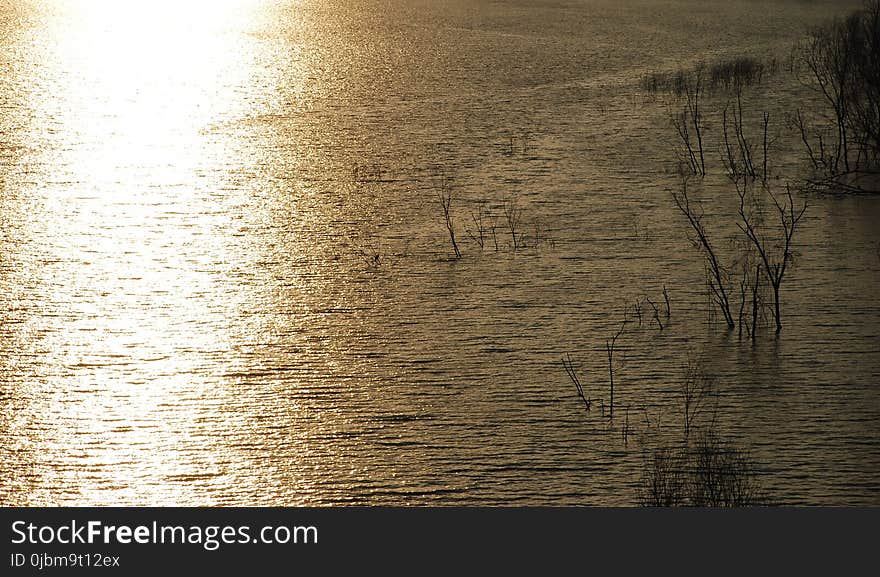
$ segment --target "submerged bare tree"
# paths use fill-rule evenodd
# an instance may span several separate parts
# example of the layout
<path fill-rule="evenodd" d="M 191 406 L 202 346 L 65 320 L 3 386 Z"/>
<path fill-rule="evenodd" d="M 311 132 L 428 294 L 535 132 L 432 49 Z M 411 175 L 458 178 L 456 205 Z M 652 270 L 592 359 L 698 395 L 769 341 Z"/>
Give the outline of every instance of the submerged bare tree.
<path fill-rule="evenodd" d="M 778 221 L 779 228 L 775 230 L 765 224 L 761 207 L 749 193 L 755 189 L 744 183 L 737 183 L 737 191 L 740 198 L 739 215 L 741 220 L 737 224 L 756 250 L 773 292 L 773 309 L 776 331 L 780 332 L 782 327 L 781 316 L 780 293 L 781 285 L 793 259 L 792 241 L 807 208 L 807 202 L 796 205 L 790 185 L 786 185 L 786 192 L 783 199 L 766 186 L 758 187 L 773 203 Z"/>
<path fill-rule="evenodd" d="M 639 504 L 646 507 L 676 507 L 685 505 L 687 501 L 687 478 L 686 474 L 687 466 L 686 454 L 666 446 L 661 446 L 651 450 L 644 458 L 643 468 L 638 491 Z"/>
<path fill-rule="evenodd" d="M 742 96 L 742 86 L 737 86 L 734 91 L 736 96 L 722 111 L 722 136 L 723 140 L 722 159 L 728 178 L 734 181 L 744 178 L 768 181 L 768 169 L 769 143 L 768 134 L 770 117 L 768 112 L 762 112 L 762 130 L 761 147 L 762 155 L 760 161 L 755 158 L 754 143 L 746 134 Z"/>
<path fill-rule="evenodd" d="M 451 243 L 456 259 L 460 259 L 462 255 L 459 249 L 456 239 L 454 221 L 452 210 L 453 197 L 451 180 L 447 178 L 443 178 L 437 190 L 436 195 L 442 209 L 444 220 L 450 239 Z"/>
<path fill-rule="evenodd" d="M 747 334 L 754 337 L 764 300 L 763 288 L 766 281 L 772 291 L 772 309 L 777 333 L 781 332 L 781 286 L 794 258 L 793 239 L 800 226 L 807 207 L 806 201 L 799 204 L 795 201 L 791 185 L 786 185 L 785 194 L 775 193 L 766 182 L 751 181 L 744 177 L 733 181 L 740 200 L 737 225 L 745 237 L 745 247 L 739 256 L 740 270 L 739 291 L 740 303 L 738 315 L 741 335 L 744 321 Z M 729 329 L 734 329 L 737 323 L 732 312 L 730 290 L 731 274 L 722 264 L 703 223 L 703 207 L 689 198 L 686 179 L 684 179 L 681 190 L 673 193 L 673 198 L 679 210 L 687 219 L 693 234 L 692 242 L 704 255 L 707 271 L 709 292 L 713 302 L 721 312 Z M 764 213 L 769 200 L 776 219 L 768 219 Z M 751 323 L 745 315 L 749 301 L 751 305 Z"/>
<path fill-rule="evenodd" d="M 592 399 L 587 397 L 577 372 L 577 369 L 569 354 L 563 356 L 562 361 L 563 365 L 570 380 L 575 387 L 578 395 L 584 404 L 587 412 L 591 411 Z"/>
<path fill-rule="evenodd" d="M 763 313 L 765 306 L 765 291 L 767 284 L 763 270 L 763 264 L 756 254 L 751 241 L 745 240 L 738 263 L 739 275 L 740 302 L 738 319 L 739 337 L 742 338 L 745 330 L 745 336 L 755 340 L 759 319 L 763 319 Z"/>
<path fill-rule="evenodd" d="M 701 99 L 703 84 L 703 67 L 698 67 L 694 72 L 683 77 L 683 93 L 685 97 L 685 103 L 681 111 L 673 115 L 672 122 L 678 134 L 682 149 L 683 161 L 693 175 L 706 176 L 706 167 L 703 142 L 703 121 L 701 105 Z"/>
<path fill-rule="evenodd" d="M 694 359 L 689 359 L 684 372 L 684 376 L 678 390 L 682 401 L 683 417 L 683 430 L 685 442 L 689 439 L 698 419 L 713 393 L 714 380 L 705 369 L 702 363 Z"/>
<path fill-rule="evenodd" d="M 680 212 L 685 216 L 694 235 L 691 239 L 693 243 L 703 254 L 706 262 L 709 275 L 708 284 L 713 301 L 721 311 L 728 328 L 735 328 L 727 286 L 729 274 L 721 262 L 703 223 L 704 213 L 701 203 L 691 201 L 688 190 L 688 178 L 683 176 L 680 190 L 671 192 L 673 199 Z"/>
<path fill-rule="evenodd" d="M 473 228 L 466 228 L 467 235 L 479 246 L 481 251 L 484 249 L 487 238 L 487 228 L 488 214 L 486 206 L 487 204 L 485 200 L 481 200 L 476 203 L 475 208 L 471 210 L 470 215 Z"/>
<path fill-rule="evenodd" d="M 623 333 L 628 322 L 627 314 L 625 308 L 624 313 L 624 318 L 619 328 L 616 333 L 606 340 L 605 346 L 609 368 L 610 394 L 609 417 L 613 419 L 614 405 L 614 369 L 613 362 L 616 344 L 618 339 Z"/>
<path fill-rule="evenodd" d="M 522 210 L 518 205 L 516 197 L 512 195 L 504 204 L 503 209 L 504 215 L 511 237 L 511 246 L 512 250 L 517 251 L 523 245 L 523 234 L 519 231 L 519 227 L 522 215 Z"/>
<path fill-rule="evenodd" d="M 664 327 L 663 323 L 660 317 L 660 310 L 657 305 L 647 295 L 644 300 L 651 306 L 653 313 L 653 317 L 658 326 L 659 330 L 663 331 Z"/>
<path fill-rule="evenodd" d="M 757 466 L 749 452 L 720 435 L 714 409 L 708 421 L 702 418 L 714 393 L 714 381 L 699 359 L 689 359 L 678 393 L 682 404 L 684 436 L 680 442 L 654 441 L 645 451 L 638 495 L 640 505 L 657 507 L 662 506 L 735 507 L 752 506 L 766 503 L 767 497 L 761 485 Z"/>
<path fill-rule="evenodd" d="M 880 172 L 880 0 L 867 0 L 862 9 L 843 19 L 812 29 L 796 50 L 794 60 L 803 82 L 817 93 L 826 108 L 818 117 L 810 118 L 799 108 L 793 116 L 793 124 L 799 132 L 810 162 L 819 175 L 809 181 L 816 188 L 859 192 L 878 191 L 877 177 Z"/>
<path fill-rule="evenodd" d="M 793 239 L 801 224 L 807 205 L 795 201 L 791 185 L 786 184 L 784 193 L 776 191 L 769 173 L 769 135 L 770 115 L 764 111 L 760 118 L 760 138 L 752 140 L 747 133 L 741 86 L 735 86 L 734 97 L 721 113 L 722 140 L 720 153 L 725 172 L 740 200 L 737 215 L 729 215 L 743 235 L 732 238 L 734 249 L 724 264 L 707 231 L 702 204 L 689 196 L 689 181 L 686 173 L 682 177 L 680 189 L 672 193 L 675 205 L 686 218 L 691 232 L 690 239 L 704 257 L 708 291 L 713 308 L 720 311 L 728 328 L 733 330 L 738 324 L 740 337 L 745 333 L 754 340 L 759 321 L 765 318 L 764 309 L 772 310 L 777 334 L 781 329 L 781 286 L 793 260 Z M 734 302 L 738 296 L 739 309 L 734 312 Z M 764 294 L 772 292 L 772 303 L 770 297 Z"/>
<path fill-rule="evenodd" d="M 702 432 L 694 442 L 677 447 L 661 446 L 650 451 L 645 458 L 638 494 L 640 505 L 652 507 L 688 506 L 705 507 L 746 507 L 766 504 L 767 498 L 761 486 L 755 463 L 749 452 L 721 438 L 713 431 Z"/>

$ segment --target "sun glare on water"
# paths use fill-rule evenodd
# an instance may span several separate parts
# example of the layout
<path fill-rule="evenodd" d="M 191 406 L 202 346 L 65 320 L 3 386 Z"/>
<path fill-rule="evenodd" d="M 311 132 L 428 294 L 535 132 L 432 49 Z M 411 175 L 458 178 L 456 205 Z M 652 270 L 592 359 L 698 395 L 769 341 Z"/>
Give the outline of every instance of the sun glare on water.
<path fill-rule="evenodd" d="M 225 287 L 227 262 L 240 247 L 228 245 L 232 206 L 248 195 L 246 190 L 229 190 L 227 179 L 235 164 L 231 149 L 240 145 L 224 126 L 247 115 L 254 105 L 253 70 L 258 58 L 245 30 L 255 13 L 256 1 L 162 0 L 144 1 L 52 1 L 46 23 L 50 41 L 42 46 L 40 81 L 28 87 L 33 122 L 33 147 L 43 157 L 35 166 L 52 167 L 35 176 L 39 212 L 26 232 L 29 244 L 50 265 L 34 273 L 34 282 L 41 286 L 43 308 L 58 313 L 41 315 L 34 342 L 42 367 L 30 382 L 32 398 L 46 405 L 31 414 L 54 415 L 58 433 L 43 446 L 33 448 L 35 455 L 74 455 L 80 466 L 62 470 L 47 463 L 43 475 L 57 477 L 57 486 L 81 487 L 79 495 L 31 495 L 34 504 L 66 502 L 116 504 L 141 502 L 139 486 L 166 487 L 167 491 L 149 497 L 155 503 L 212 502 L 194 486 L 215 479 L 234 484 L 220 446 L 210 456 L 192 428 L 194 422 L 224 418 L 216 407 L 230 404 L 223 375 L 230 370 L 228 325 L 205 321 L 234 315 L 235 300 L 215 298 Z"/>

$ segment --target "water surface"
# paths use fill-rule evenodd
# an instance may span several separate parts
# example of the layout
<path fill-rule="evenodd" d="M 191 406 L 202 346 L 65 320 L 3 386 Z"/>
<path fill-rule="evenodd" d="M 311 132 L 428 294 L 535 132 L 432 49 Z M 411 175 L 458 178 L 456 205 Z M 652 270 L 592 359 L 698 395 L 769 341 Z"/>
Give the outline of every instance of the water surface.
<path fill-rule="evenodd" d="M 634 503 L 642 456 L 637 432 L 647 416 L 675 436 L 682 416 L 674 393 L 688 356 L 702 356 L 720 384 L 716 418 L 724 433 L 752 450 L 773 499 L 790 504 L 880 504 L 880 303 L 879 198 L 812 196 L 796 265 L 784 287 L 785 329 L 778 339 L 768 334 L 752 345 L 708 322 L 703 270 L 671 201 L 674 134 L 669 125 L 670 100 L 645 96 L 638 86 L 642 74 L 737 54 L 785 58 L 806 27 L 842 13 L 857 3 L 659 0 L 342 2 L 334 0 L 119 3 L 28 0 L 0 8 L 0 500 L 5 505 L 293 505 L 402 504 L 618 505 Z M 608 398 L 604 344 L 621 320 L 623 307 L 645 294 L 658 300 L 665 285 L 673 308 L 668 328 L 632 327 L 620 338 L 616 369 L 618 415 L 613 424 L 583 409 L 559 361 L 567 352 L 579 363 L 588 392 Z M 482 201 L 498 219 L 513 198 L 521 209 L 526 247 L 514 252 L 502 226 L 482 251 L 464 232 L 470 209 Z M 749 93 L 749 105 L 771 109 L 779 144 L 778 170 L 786 171 L 798 160 L 784 137 L 784 97 L 809 97 L 783 74 Z M 463 258 L 454 260 L 435 193 L 444 181 L 451 181 Z M 709 179 L 701 189 L 721 234 L 733 226 L 722 216 L 735 202 L 722 179 Z M 634 433 L 623 443 L 620 422 L 626 405 Z"/>

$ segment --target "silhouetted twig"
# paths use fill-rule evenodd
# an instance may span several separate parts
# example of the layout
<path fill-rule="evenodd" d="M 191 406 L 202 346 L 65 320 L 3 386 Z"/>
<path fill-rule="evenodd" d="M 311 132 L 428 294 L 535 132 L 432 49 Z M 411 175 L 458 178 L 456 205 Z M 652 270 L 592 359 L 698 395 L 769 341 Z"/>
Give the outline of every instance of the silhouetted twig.
<path fill-rule="evenodd" d="M 592 400 L 586 396 L 575 367 L 570 355 L 566 354 L 562 359 L 562 362 L 571 382 L 575 385 L 578 395 L 585 405 L 585 409 L 589 412 L 591 410 Z"/>

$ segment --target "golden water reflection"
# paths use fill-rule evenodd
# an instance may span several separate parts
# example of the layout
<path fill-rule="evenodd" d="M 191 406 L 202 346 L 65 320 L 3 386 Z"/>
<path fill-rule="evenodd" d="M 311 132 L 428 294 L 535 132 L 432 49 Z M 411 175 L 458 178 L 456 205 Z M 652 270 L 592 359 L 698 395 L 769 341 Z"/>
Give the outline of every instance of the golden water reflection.
<path fill-rule="evenodd" d="M 876 199 L 815 199 L 786 295 L 785 337 L 745 346 L 706 324 L 704 270 L 685 239 L 667 191 L 678 184 L 669 169 L 668 104 L 642 97 L 641 75 L 702 58 L 777 50 L 799 38 L 799 26 L 824 21 L 837 3 L 773 2 L 758 24 L 743 4 L 676 0 L 681 10 L 660 9 L 655 0 L 558 2 L 280 0 L 204 1 L 23 0 L 0 4 L 0 465 L 0 504 L 631 504 L 637 487 L 642 455 L 595 415 L 585 415 L 558 362 L 563 351 L 577 357 L 593 396 L 606 390 L 605 340 L 624 303 L 670 288 L 675 318 L 661 333 L 643 326 L 621 342 L 620 403 L 646 407 L 665 424 L 681 420 L 675 389 L 685 354 L 702 352 L 724 381 L 718 425 L 742 441 L 753 441 L 777 488 L 796 503 L 877 503 L 878 458 L 877 313 Z M 483 200 L 497 218 L 512 197 L 522 206 L 526 237 L 547 234 L 542 247 L 478 249 L 466 235 L 470 209 Z M 438 176 L 453 177 L 464 259 L 453 259 L 435 198 Z M 704 200 L 731 203 L 728 189 L 705 186 Z M 777 120 L 785 117 L 782 103 L 756 95 Z"/>
<path fill-rule="evenodd" d="M 261 47 L 245 33 L 260 15 L 257 1 L 124 2 L 100 0 L 40 5 L 32 38 L 40 42 L 39 78 L 29 99 L 37 155 L 27 160 L 35 173 L 27 194 L 36 198 L 36 214 L 18 229 L 20 247 L 39 256 L 43 266 L 31 271 L 29 291 L 18 296 L 35 309 L 16 337 L 24 349 L 5 363 L 8 371 L 16 361 L 31 365 L 14 391 L 16 409 L 3 415 L 17 442 L 9 444 L 10 469 L 20 465 L 21 493 L 11 486 L 3 502 L 35 504 L 214 503 L 208 484 L 228 486 L 245 495 L 254 492 L 246 477 L 254 475 L 254 464 L 227 440 L 210 432 L 225 428 L 249 436 L 247 407 L 255 407 L 252 391 L 232 388 L 223 375 L 236 373 L 235 335 L 228 332 L 240 305 L 252 297 L 229 281 L 229 272 L 247 262 L 249 247 L 235 240 L 240 210 L 253 192 L 229 174 L 238 167 L 236 135 L 216 128 L 270 106 L 273 96 L 265 78 L 255 78 Z"/>

